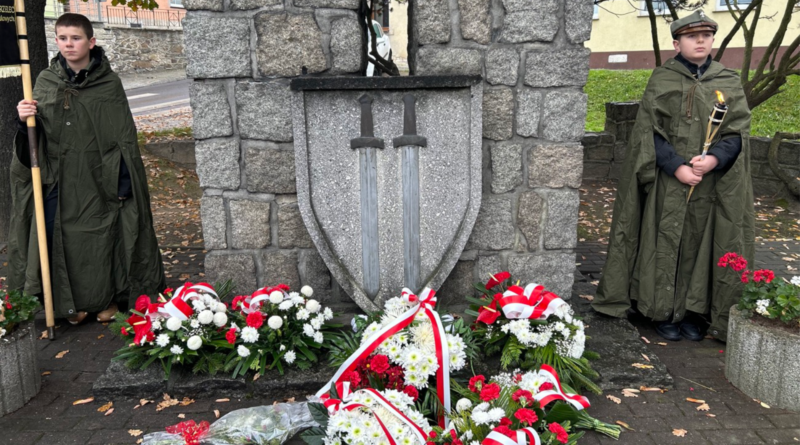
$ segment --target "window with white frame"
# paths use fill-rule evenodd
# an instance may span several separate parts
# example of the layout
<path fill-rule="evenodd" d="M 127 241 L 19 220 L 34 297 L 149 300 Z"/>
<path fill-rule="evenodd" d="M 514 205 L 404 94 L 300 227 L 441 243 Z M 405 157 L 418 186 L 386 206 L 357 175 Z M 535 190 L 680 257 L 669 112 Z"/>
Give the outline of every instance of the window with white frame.
<path fill-rule="evenodd" d="M 728 0 L 726 3 L 726 0 L 715 0 L 716 4 L 715 10 L 720 11 L 727 11 L 729 8 L 728 3 L 730 3 L 730 8 L 733 9 L 733 8 L 740 9 L 745 9 L 751 4 L 752 0 Z"/>
<path fill-rule="evenodd" d="M 599 6 L 596 4 L 594 4 L 593 20 L 595 20 L 599 19 Z"/>
<path fill-rule="evenodd" d="M 662 1 L 654 0 L 652 3 L 655 15 L 669 15 L 670 13 L 666 3 L 666 1 Z M 646 3 L 644 0 L 640 0 L 639 16 L 647 16 L 648 14 Z M 726 1 L 722 0 L 720 1 Z"/>
<path fill-rule="evenodd" d="M 169 0 L 169 6 L 175 8 L 182 8 L 184 7 L 182 3 L 183 0 Z"/>

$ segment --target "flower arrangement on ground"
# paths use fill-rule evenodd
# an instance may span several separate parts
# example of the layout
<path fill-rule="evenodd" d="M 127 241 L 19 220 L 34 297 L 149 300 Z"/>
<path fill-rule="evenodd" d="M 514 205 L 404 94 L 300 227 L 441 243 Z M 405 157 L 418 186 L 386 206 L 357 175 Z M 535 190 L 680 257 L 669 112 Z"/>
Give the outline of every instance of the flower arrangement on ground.
<path fill-rule="evenodd" d="M 415 409 L 413 399 L 407 394 L 393 389 L 379 390 L 367 388 L 351 392 L 349 381 L 337 385 L 330 393 L 322 396 L 323 403 L 308 403 L 311 414 L 320 426 L 305 431 L 300 435 L 308 445 L 386 445 L 393 444 L 402 445 L 424 444 L 433 430 L 424 415 Z"/>
<path fill-rule="evenodd" d="M 110 329 L 129 343 L 115 353 L 114 360 L 124 360 L 127 367 L 145 369 L 156 361 L 160 361 L 167 380 L 174 364 L 192 367 L 193 373 L 202 373 L 215 374 L 223 368 L 227 352 L 218 347 L 226 344 L 225 333 L 229 326 L 228 310 L 226 304 L 220 301 L 217 293 L 212 286 L 206 283 L 193 284 L 187 283 L 175 291 L 168 288 L 161 294 L 155 303 L 146 295 L 140 296 L 129 314 L 117 313 L 114 322 L 110 324 Z"/>
<path fill-rule="evenodd" d="M 419 402 L 418 407 L 424 414 L 436 417 L 449 407 L 449 389 L 450 373 L 464 369 L 469 359 L 478 355 L 471 339 L 471 329 L 460 319 L 456 320 L 448 316 L 440 317 L 433 307 L 436 302 L 435 291 L 427 288 L 418 296 L 405 288 L 401 296 L 392 298 L 385 302 L 384 309 L 364 317 L 355 317 L 353 323 L 355 334 L 341 333 L 333 338 L 332 363 L 341 367 L 335 379 L 349 382 L 353 389 L 371 388 L 380 390 L 389 389 L 401 391 L 414 401 Z"/>
<path fill-rule="evenodd" d="M 451 423 L 449 428 L 435 428 L 435 433 L 427 442 L 452 445 L 475 444 L 489 445 L 512 444 L 574 444 L 584 433 L 574 428 L 595 430 L 616 439 L 620 433 L 620 427 L 600 422 L 583 411 L 590 406 L 588 400 L 582 396 L 565 392 L 554 369 L 546 365 L 536 371 L 504 373 L 489 379 L 482 375 L 471 378 L 468 387 L 454 384 L 454 390 L 462 396 L 451 415 Z"/>
<path fill-rule="evenodd" d="M 236 350 L 228 355 L 225 365 L 226 371 L 233 371 L 233 376 L 243 375 L 249 370 L 257 371 L 262 374 L 268 369 L 276 368 L 283 375 L 285 365 L 292 365 L 300 369 L 308 369 L 319 360 L 319 355 L 327 350 L 326 344 L 331 334 L 331 330 L 342 326 L 330 322 L 334 315 L 332 309 L 323 307 L 317 300 L 312 299 L 313 289 L 308 286 L 303 286 L 300 292 L 293 292 L 285 283 L 272 287 L 263 287 L 249 296 L 238 296 L 233 299 L 231 316 L 233 323 L 225 334 L 227 344 Z"/>
<path fill-rule="evenodd" d="M 17 290 L 13 290 L 6 292 L 0 289 L 0 340 L 11 334 L 23 323 L 34 319 L 35 313 L 39 306 L 39 300 L 34 296 L 28 295 L 21 291 Z"/>
<path fill-rule="evenodd" d="M 506 284 L 513 282 L 509 273 L 504 271 L 491 276 L 487 283 L 478 283 L 474 286 L 485 295 L 481 298 L 467 297 L 472 306 L 465 312 L 475 317 L 474 336 L 482 351 L 488 356 L 500 355 L 501 366 L 506 370 L 512 366 L 530 370 L 544 364 L 554 367 L 565 385 L 579 390 L 586 389 L 599 394 L 601 390 L 591 380 L 599 376 L 592 368 L 589 360 L 598 358 L 597 354 L 585 349 L 586 336 L 583 322 L 575 316 L 569 304 L 539 284 L 531 283 L 524 286 Z"/>
<path fill-rule="evenodd" d="M 747 260 L 733 251 L 722 256 L 718 262 L 718 267 L 729 268 L 736 273 L 743 285 L 743 294 L 736 308 L 750 314 L 755 313 L 768 319 L 778 320 L 795 328 L 800 328 L 800 276 L 795 276 L 790 280 L 782 279 L 776 280 L 774 272 L 768 269 L 748 270 Z"/>

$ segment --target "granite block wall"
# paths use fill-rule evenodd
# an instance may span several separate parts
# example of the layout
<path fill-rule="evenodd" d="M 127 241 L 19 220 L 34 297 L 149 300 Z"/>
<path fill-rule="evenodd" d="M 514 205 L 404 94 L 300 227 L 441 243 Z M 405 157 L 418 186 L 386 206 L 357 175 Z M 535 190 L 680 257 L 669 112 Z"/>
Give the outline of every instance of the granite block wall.
<path fill-rule="evenodd" d="M 576 233 L 583 152 L 581 147 L 587 100 L 582 90 L 588 73 L 589 51 L 582 46 L 591 31 L 592 4 L 587 0 L 411 0 L 409 8 L 410 35 L 409 62 L 412 75 L 480 74 L 484 79 L 483 108 L 483 202 L 473 233 L 460 259 L 438 294 L 449 308 L 463 308 L 463 296 L 472 293 L 472 282 L 486 279 L 489 273 L 508 269 L 520 280 L 540 282 L 566 299 L 570 297 L 575 261 Z M 197 169 L 203 190 L 202 217 L 207 254 L 206 271 L 208 279 L 235 278 L 240 294 L 276 282 L 313 285 L 321 301 L 340 310 L 356 310 L 356 306 L 331 277 L 309 237 L 298 210 L 295 182 L 289 80 L 298 76 L 356 76 L 362 62 L 360 31 L 356 18 L 357 0 L 184 0 L 188 11 L 184 24 L 188 76 L 195 79 L 190 91 L 194 117 Z"/>

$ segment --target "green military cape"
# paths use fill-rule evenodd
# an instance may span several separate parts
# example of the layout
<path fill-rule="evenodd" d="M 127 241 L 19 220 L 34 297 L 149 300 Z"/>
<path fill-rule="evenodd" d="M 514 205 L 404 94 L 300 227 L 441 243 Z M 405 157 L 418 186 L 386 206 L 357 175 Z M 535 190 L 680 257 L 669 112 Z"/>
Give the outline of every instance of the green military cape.
<path fill-rule="evenodd" d="M 749 139 L 750 114 L 738 75 L 714 61 L 698 81 L 681 62 L 671 59 L 661 67 L 655 69 L 647 85 L 630 138 L 615 204 L 606 262 L 593 306 L 598 312 L 623 318 L 635 299 L 642 314 L 656 321 L 681 321 L 687 310 L 711 316 L 710 334 L 724 341 L 727 335 L 728 311 L 741 297 L 742 287 L 739 276 L 731 271 L 716 266 L 718 259 L 729 251 L 741 254 L 752 264 L 754 253 L 754 218 Z M 727 172 L 711 171 L 696 187 L 687 206 L 688 187 L 656 167 L 654 132 L 661 134 L 687 162 L 702 151 L 708 119 L 716 99 L 715 89 L 724 93 L 729 109 L 716 140 L 737 135 L 742 137 L 742 152 Z"/>
<path fill-rule="evenodd" d="M 39 156 L 45 197 L 58 184 L 58 207 L 55 219 L 50 264 L 55 317 L 71 317 L 78 311 L 102 311 L 113 301 L 130 303 L 141 294 L 154 294 L 165 287 L 163 267 L 153 225 L 146 175 L 137 144 L 137 132 L 121 82 L 100 49 L 96 48 L 103 61 L 78 85 L 71 83 L 57 56 L 37 79 L 33 97 L 38 101 Z M 15 140 L 15 153 L 11 163 L 12 209 L 9 239 L 9 287 L 35 294 L 42 292 L 41 276 L 32 191 L 31 170 L 20 160 L 29 158 L 27 136 L 18 134 Z M 130 172 L 133 196 L 125 201 L 118 200 L 118 184 L 121 158 Z"/>

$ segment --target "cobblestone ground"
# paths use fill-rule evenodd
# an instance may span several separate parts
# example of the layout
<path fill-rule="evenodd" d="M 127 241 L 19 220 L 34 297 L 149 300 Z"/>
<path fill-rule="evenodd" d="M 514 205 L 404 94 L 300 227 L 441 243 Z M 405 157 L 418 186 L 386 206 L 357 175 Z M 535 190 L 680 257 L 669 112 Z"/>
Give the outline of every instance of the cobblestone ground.
<path fill-rule="evenodd" d="M 714 340 L 671 342 L 662 347 L 655 331 L 645 321 L 633 320 L 643 336 L 652 342 L 647 347 L 667 365 L 676 385 L 668 392 L 644 392 L 633 398 L 625 397 L 619 392 L 590 397 L 592 415 L 608 423 L 623 422 L 632 429 L 624 431 L 618 442 L 594 433 L 587 434 L 580 444 L 800 444 L 800 414 L 761 406 L 728 383 L 724 376 L 725 344 Z M 147 434 L 188 419 L 214 421 L 216 409 L 223 415 L 232 410 L 274 402 L 260 397 L 222 402 L 209 398 L 198 398 L 188 406 L 174 406 L 157 413 L 155 403 L 136 408 L 137 400 L 98 400 L 82 405 L 72 405 L 75 401 L 91 397 L 92 384 L 109 364 L 114 351 L 123 345 L 101 323 L 90 322 L 74 327 L 60 319 L 56 341 L 38 340 L 40 372 L 44 373 L 41 393 L 23 408 L 0 419 L 0 444 L 134 444 L 140 436 L 133 436 L 130 432 Z M 757 252 L 757 267 L 772 267 L 783 276 L 789 276 L 791 271 L 785 271 L 785 252 L 800 252 L 800 243 L 773 242 L 760 245 Z M 605 244 L 581 244 L 578 249 L 579 270 L 590 280 L 597 279 L 604 259 Z M 4 246 L 0 245 L 0 276 L 4 276 L 7 258 Z M 702 399 L 709 405 L 709 411 L 697 411 L 698 404 L 690 402 L 686 398 Z M 113 402 L 114 412 L 106 416 L 97 409 L 109 401 Z M 46 330 L 42 313 L 35 321 L 38 332 Z M 175 251 L 179 259 L 196 251 Z M 174 288 L 179 282 L 177 273 L 169 282 Z M 674 430 L 686 430 L 684 438 L 674 435 Z M 186 269 L 185 273 L 197 276 L 200 271 Z M 621 403 L 614 403 L 607 395 L 618 397 Z M 60 359 L 54 358 L 61 351 L 69 351 Z M 189 265 L 199 264 L 186 260 Z"/>

